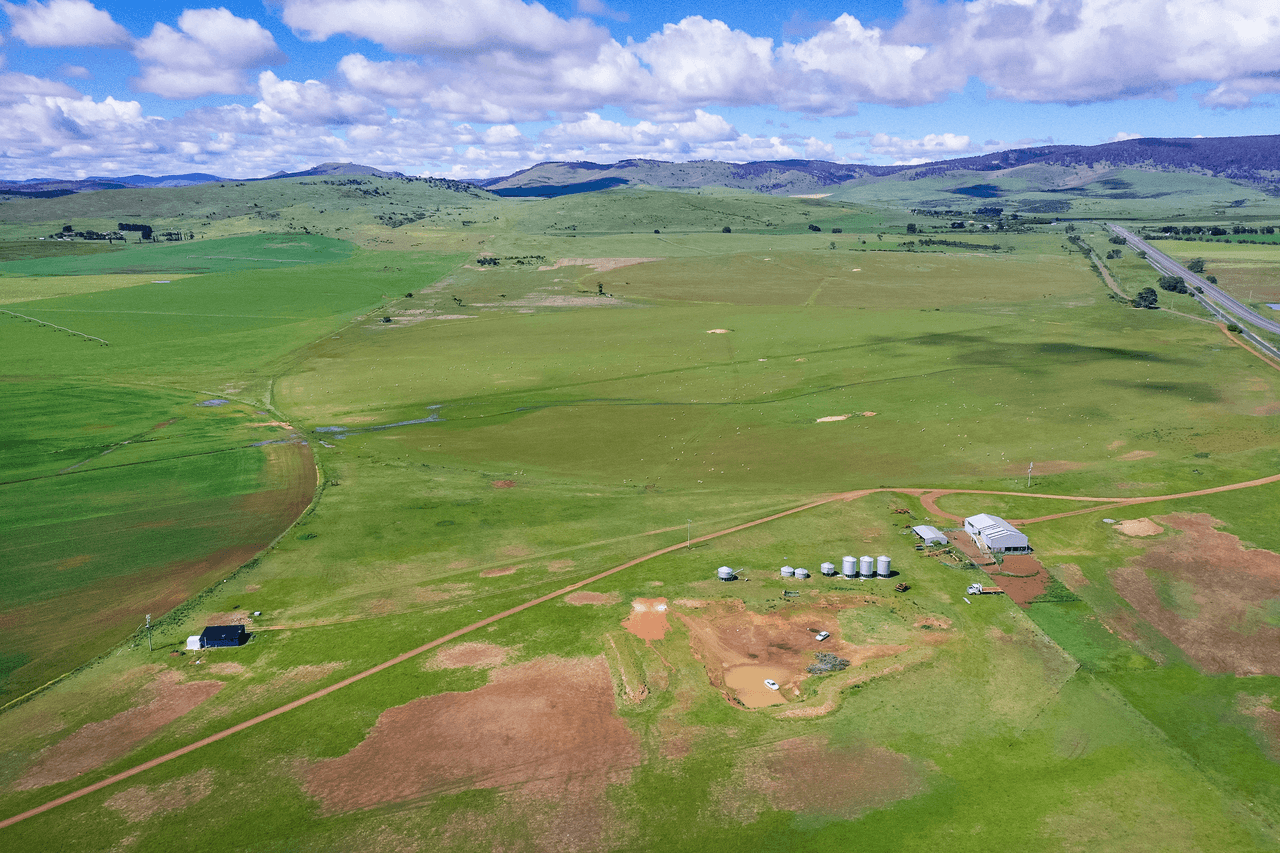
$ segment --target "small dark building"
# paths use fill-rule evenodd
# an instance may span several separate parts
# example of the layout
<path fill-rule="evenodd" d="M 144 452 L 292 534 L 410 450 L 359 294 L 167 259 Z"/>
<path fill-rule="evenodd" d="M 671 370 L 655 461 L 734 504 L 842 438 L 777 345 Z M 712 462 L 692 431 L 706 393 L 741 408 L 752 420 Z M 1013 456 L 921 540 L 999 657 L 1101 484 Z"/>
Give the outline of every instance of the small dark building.
<path fill-rule="evenodd" d="M 248 640 L 249 636 L 243 625 L 229 625 L 225 626 L 210 626 L 205 629 L 200 636 L 200 648 L 221 647 L 231 647 L 243 645 Z"/>

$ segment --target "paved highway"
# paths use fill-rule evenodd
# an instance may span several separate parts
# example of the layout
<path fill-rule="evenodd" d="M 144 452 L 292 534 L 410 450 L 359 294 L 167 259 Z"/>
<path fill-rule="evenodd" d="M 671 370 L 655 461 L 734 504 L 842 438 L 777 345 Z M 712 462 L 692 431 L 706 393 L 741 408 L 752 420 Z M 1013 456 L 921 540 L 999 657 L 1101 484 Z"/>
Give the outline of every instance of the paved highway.
<path fill-rule="evenodd" d="M 1245 321 L 1272 333 L 1280 334 L 1280 322 L 1264 317 L 1199 276 L 1193 273 L 1125 228 L 1108 223 L 1107 227 L 1116 235 L 1126 238 L 1130 247 L 1145 252 L 1149 263 L 1163 274 L 1182 277 L 1191 288 L 1201 288 L 1204 300 L 1212 303 L 1235 319 Z M 1268 344 L 1268 349 L 1274 352 L 1275 348 Z"/>

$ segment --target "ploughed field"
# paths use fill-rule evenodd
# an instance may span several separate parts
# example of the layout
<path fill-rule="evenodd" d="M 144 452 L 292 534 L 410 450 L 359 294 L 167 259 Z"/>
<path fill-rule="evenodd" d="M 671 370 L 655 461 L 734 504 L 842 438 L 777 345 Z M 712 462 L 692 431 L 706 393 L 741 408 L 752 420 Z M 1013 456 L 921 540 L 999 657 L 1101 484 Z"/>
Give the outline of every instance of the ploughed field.
<path fill-rule="evenodd" d="M 968 234 L 1002 248 L 905 252 L 904 214 L 770 198 L 744 212 L 787 219 L 788 234 L 692 226 L 694 194 L 671 208 L 681 227 L 638 225 L 662 210 L 650 193 L 541 201 L 483 202 L 498 220 L 484 235 L 422 219 L 323 265 L 199 276 L 23 302 L 18 313 L 75 319 L 58 325 L 124 342 L 126 353 L 13 319 L 25 342 L 50 333 L 55 376 L 13 343 L 17 367 L 2 387 L 29 414 L 0 458 L 15 473 L 0 491 L 24 526 L 5 542 L 27 554 L 6 613 L 76 612 L 58 602 L 118 601 L 140 553 L 156 557 L 148 576 L 206 585 L 225 569 L 193 569 L 196 551 L 244 562 L 303 510 L 317 459 L 325 485 L 317 505 L 257 561 L 173 612 L 147 644 L 139 639 L 0 717 L 0 821 L 418 650 L 384 670 L 0 831 L 18 850 L 48 837 L 78 847 L 222 849 L 249 825 L 261 849 L 547 850 L 665 849 L 1271 849 L 1280 803 L 1277 688 L 1276 483 L 1209 492 L 1276 472 L 1275 403 L 1280 374 L 1209 324 L 1121 305 L 1050 224 L 1024 234 Z M 1035 558 L 976 568 L 955 552 L 917 551 L 913 523 L 951 529 L 978 510 L 1025 520 Z M 821 561 L 888 555 L 896 576 L 862 581 L 819 576 Z M 183 652 L 186 635 L 231 620 L 250 627 L 248 646 Z M 131 298 L 188 307 L 146 338 Z M 808 233 L 804 218 L 831 216 L 847 233 Z M 1008 586 L 1016 595 L 964 596 L 973 582 Z M 707 194 L 705 207 L 719 217 L 735 197 Z M 1104 499 L 1185 495 L 1129 507 Z M 810 580 L 780 577 L 781 565 L 808 567 Z M 467 255 L 425 251 L 468 241 Z M 34 649 L 45 631 L 12 635 Z"/>

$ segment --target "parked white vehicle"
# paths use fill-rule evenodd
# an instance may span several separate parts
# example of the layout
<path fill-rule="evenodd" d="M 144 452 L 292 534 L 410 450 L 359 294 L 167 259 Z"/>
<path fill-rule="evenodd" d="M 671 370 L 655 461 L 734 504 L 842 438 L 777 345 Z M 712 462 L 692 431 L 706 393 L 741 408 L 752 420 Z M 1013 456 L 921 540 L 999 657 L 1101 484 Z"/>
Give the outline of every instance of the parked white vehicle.
<path fill-rule="evenodd" d="M 822 631 L 816 635 L 815 639 L 820 642 L 825 640 L 830 637 L 830 633 L 826 631 Z"/>
<path fill-rule="evenodd" d="M 778 683 L 771 679 L 765 679 L 764 683 L 766 687 L 770 689 L 775 691 L 780 689 Z"/>

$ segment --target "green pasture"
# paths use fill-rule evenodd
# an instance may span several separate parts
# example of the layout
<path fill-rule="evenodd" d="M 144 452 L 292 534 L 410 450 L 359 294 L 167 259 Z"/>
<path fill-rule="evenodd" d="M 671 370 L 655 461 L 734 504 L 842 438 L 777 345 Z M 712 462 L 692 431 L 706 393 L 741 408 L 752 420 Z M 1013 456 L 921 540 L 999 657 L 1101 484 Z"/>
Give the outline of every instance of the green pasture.
<path fill-rule="evenodd" d="M 907 191 L 928 202 L 947 190 L 922 182 L 865 182 L 861 199 L 783 199 L 722 190 L 665 193 L 631 188 L 543 201 L 463 195 L 392 229 L 375 216 L 399 214 L 425 185 L 382 182 L 350 188 L 394 193 L 332 204 L 340 187 L 291 185 L 294 224 L 349 229 L 362 248 L 303 268 L 224 270 L 154 284 L 29 293 L 9 309 L 111 341 L 106 347 L 0 314 L 5 410 L 23 412 L 0 440 L 1 552 L 21 557 L 1 571 L 4 690 L 72 668 L 98 651 L 51 641 L 70 620 L 122 638 L 157 601 L 168 601 L 148 647 L 139 635 L 56 686 L 0 714 L 0 819 L 261 714 L 450 632 L 643 555 L 827 496 L 861 489 L 950 487 L 1015 492 L 941 497 L 944 511 L 1032 518 L 1091 506 L 1031 493 L 1124 497 L 1185 492 L 1267 476 L 1280 462 L 1271 412 L 1280 376 L 1206 324 L 1113 301 L 1080 254 L 1064 252 L 1063 232 L 954 234 L 1001 250 L 906 251 L 906 209 L 870 207 Z M 507 650 L 507 663 L 604 656 L 640 759 L 599 786 L 526 796 L 521 784 L 448 790 L 355 812 L 329 812 L 301 784 L 313 763 L 355 750 L 385 712 L 424 697 L 467 693 L 505 676 L 478 668 L 430 668 L 428 654 L 1 832 L 3 846 L 138 850 L 547 849 L 588 814 L 611 849 L 947 850 L 1182 849 L 1274 850 L 1280 783 L 1271 733 L 1239 710 L 1241 693 L 1276 705 L 1276 677 L 1207 676 L 1118 593 L 1112 574 L 1152 546 L 1100 522 L 1177 512 L 1208 512 L 1249 547 L 1280 549 L 1272 521 L 1280 485 L 1084 513 L 1025 526 L 1037 555 L 1065 595 L 1020 609 L 1002 595 L 964 599 L 965 585 L 987 576 L 924 557 L 906 526 L 927 516 L 918 498 L 887 490 L 829 503 L 653 558 L 586 586 L 616 602 L 576 607 L 556 598 L 466 635 Z M 621 628 L 635 599 L 662 597 L 691 619 L 728 603 L 768 617 L 827 602 L 840 635 L 859 645 L 894 645 L 896 655 L 809 679 L 787 702 L 832 700 L 827 714 L 797 719 L 732 706 L 714 689 L 679 616 L 663 639 L 644 642 Z M 48 746 L 145 701 L 153 678 L 166 671 L 223 685 L 208 701 L 77 779 L 25 791 L 15 785 Z M 1008 191 L 1105 209 L 1203 209 L 1238 186 L 1123 173 L 1066 193 L 1043 193 L 1046 175 L 1012 176 Z M 269 518 L 299 474 L 300 458 L 252 445 L 288 436 L 279 419 L 305 435 L 324 473 L 320 499 L 272 548 L 249 560 L 293 519 Z M 877 754 L 843 806 L 830 807 L 821 767 L 787 766 L 779 751 L 797 738 L 841 766 Z M 907 593 L 884 581 L 779 578 L 781 564 L 816 568 L 845 555 L 889 555 Z M 181 655 L 184 639 L 212 619 L 256 611 L 247 647 Z M 204 189 L 211 229 L 249 228 L 262 217 L 219 200 L 264 204 L 253 185 Z M 538 271 L 560 258 L 659 258 L 601 273 L 580 265 Z M 241 544 L 245 555 L 217 573 L 200 571 L 198 559 Z M 1129 251 L 1112 268 L 1125 290 L 1146 285 Z M 181 589 L 128 587 L 156 565 Z M 86 199 L 31 212 L 31 223 L 57 220 Z M 907 793 L 877 798 L 894 772 L 907 774 Z M 119 806 L 150 797 L 167 807 L 141 816 Z M 648 689 L 637 702 L 624 697 L 623 677 Z M 729 585 L 713 579 L 722 564 L 745 577 Z M 1003 202 L 949 193 L 959 207 Z M 1083 223 L 1080 232 L 1103 253 L 1106 239 Z"/>
<path fill-rule="evenodd" d="M 639 740 L 643 761 L 608 788 L 609 828 L 624 831 L 637 847 L 685 850 L 777 843 L 793 849 L 828 849 L 835 843 L 882 849 L 956 848 L 1057 849 L 1065 842 L 1265 848 L 1265 820 L 1237 809 L 1230 796 L 1138 716 L 1110 685 L 1082 672 L 1021 613 L 998 597 L 967 606 L 959 594 L 968 576 L 917 556 L 897 530 L 889 495 L 814 510 L 652 561 L 592 585 L 596 591 L 619 593 L 620 605 L 574 607 L 552 601 L 496 625 L 482 639 L 509 649 L 513 663 L 541 657 L 598 655 L 620 642 L 636 672 L 661 677 L 666 689 L 618 711 Z M 313 846 L 368 839 L 371 819 L 392 836 L 433 839 L 451 849 L 538 842 L 540 824 L 519 811 L 497 825 L 485 820 L 499 805 L 487 792 L 453 793 L 367 812 L 326 814 L 300 789 L 298 767 L 356 748 L 383 710 L 426 696 L 478 688 L 490 677 L 476 670 L 426 670 L 413 661 L 143 775 L 136 781 L 152 788 L 202 770 L 238 784 L 213 784 L 210 793 L 182 810 L 184 843 L 191 849 L 213 848 L 249 818 L 260 837 Z M 632 597 L 739 599 L 760 613 L 805 606 L 816 595 L 849 597 L 842 624 L 862 641 L 894 642 L 921 634 L 911 621 L 926 614 L 949 619 L 951 639 L 926 660 L 847 692 L 835 713 L 801 722 L 733 708 L 706 687 L 704 664 L 693 657 L 687 632 L 676 618 L 665 639 L 646 646 L 618 629 Z M 223 680 L 223 690 L 193 713 L 185 731 L 161 734 L 128 759 L 99 770 L 95 778 L 230 724 L 421 642 L 424 630 L 435 635 L 532 594 L 515 586 L 489 599 L 464 598 L 452 609 L 368 617 L 358 622 L 262 633 L 245 649 L 206 653 L 205 663 L 236 661 L 235 674 L 188 676 Z M 835 749 L 888 748 L 918 768 L 921 788 L 909 799 L 838 815 L 781 807 L 758 781 L 759 768 L 777 742 L 798 737 Z M 848 551 L 850 530 L 875 531 L 870 548 L 885 547 L 914 589 L 901 598 L 870 583 L 842 593 L 844 583 L 815 579 L 794 601 L 781 593 L 798 587 L 773 577 L 776 562 Z M 135 824 L 105 805 L 110 789 L 9 830 L 16 844 L 50 831 L 67 840 L 133 834 L 137 850 L 173 844 L 173 822 L 157 816 Z M 91 709 L 119 707 L 123 678 L 148 656 L 136 647 L 83 676 L 78 693 L 56 692 L 18 709 L 13 719 L 34 720 L 52 712 L 80 722 L 93 718 Z M 266 581 L 260 592 L 225 587 L 205 604 L 211 611 L 253 606 L 276 595 L 268 560 L 251 577 Z M 5 733 L 6 755 L 30 756 L 58 735 L 28 728 Z M 88 781 L 83 779 L 31 792 L 6 792 L 3 801 L 11 812 Z M 759 562 L 769 567 L 727 587 L 710 579 L 715 565 Z M 283 678 L 295 666 L 341 662 L 330 674 L 306 687 Z M 689 733 L 691 748 L 680 758 L 663 757 L 670 732 Z M 1123 804 L 1122 819 L 1105 832 L 1080 814 L 1111 813 Z M 479 827 L 466 842 L 441 833 L 457 821 Z M 166 650 L 177 640 L 172 630 L 161 638 Z M 189 658 L 168 664 L 190 673 Z M 677 831 L 674 824 L 687 818 L 692 831 Z M 868 587 L 881 597 L 867 604 Z"/>
<path fill-rule="evenodd" d="M 284 268 L 343 260 L 351 256 L 356 247 L 349 242 L 311 235 L 260 234 L 245 237 L 208 240 L 190 240 L 168 243 L 133 243 L 114 250 L 61 254 L 0 262 L 0 274 L 38 276 L 48 275 L 157 274 L 186 274 Z"/>

